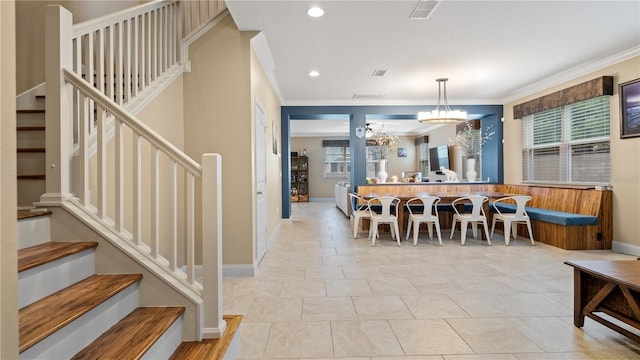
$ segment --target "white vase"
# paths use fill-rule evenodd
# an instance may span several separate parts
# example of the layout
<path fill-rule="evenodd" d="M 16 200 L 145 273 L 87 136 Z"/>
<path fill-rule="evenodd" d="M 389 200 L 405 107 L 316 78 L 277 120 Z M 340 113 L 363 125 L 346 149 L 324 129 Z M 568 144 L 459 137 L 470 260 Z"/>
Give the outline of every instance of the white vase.
<path fill-rule="evenodd" d="M 466 170 L 467 181 L 472 182 L 476 181 L 477 173 L 475 170 L 476 159 L 474 158 L 467 158 L 466 160 L 467 172 Z"/>
<path fill-rule="evenodd" d="M 380 183 L 385 183 L 389 174 L 386 172 L 387 160 L 388 159 L 380 159 L 379 162 L 379 170 L 377 174 L 378 179 Z"/>

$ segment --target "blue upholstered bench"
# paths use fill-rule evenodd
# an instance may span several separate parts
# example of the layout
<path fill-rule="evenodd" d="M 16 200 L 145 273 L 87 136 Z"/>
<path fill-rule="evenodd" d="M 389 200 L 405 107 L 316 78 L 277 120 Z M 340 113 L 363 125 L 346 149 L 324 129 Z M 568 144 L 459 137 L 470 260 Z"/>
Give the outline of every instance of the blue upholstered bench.
<path fill-rule="evenodd" d="M 595 216 L 571 213 L 545 209 L 532 207 L 525 207 L 526 212 L 532 220 L 536 220 L 551 223 L 567 226 L 597 225 L 597 217 Z M 515 212 L 516 208 L 515 204 L 502 203 L 494 204 L 500 211 L 509 212 Z M 494 203 L 489 206 L 493 207 Z"/>

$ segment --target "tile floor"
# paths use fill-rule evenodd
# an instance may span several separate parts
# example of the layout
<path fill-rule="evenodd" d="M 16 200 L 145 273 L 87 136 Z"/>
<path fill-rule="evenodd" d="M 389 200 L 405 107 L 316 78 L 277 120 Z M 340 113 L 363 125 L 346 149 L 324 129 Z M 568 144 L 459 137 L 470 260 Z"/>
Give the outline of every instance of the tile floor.
<path fill-rule="evenodd" d="M 277 237 L 260 263 L 257 275 L 252 278 L 224 278 L 224 314 L 245 314 L 241 329 L 241 341 L 238 359 L 411 359 L 415 360 L 494 359 L 640 359 L 640 345 L 587 318 L 583 330 L 572 325 L 573 269 L 562 263 L 567 260 L 590 259 L 636 259 L 607 251 L 566 251 L 539 243 L 533 247 L 522 237 L 505 247 L 502 237 L 497 234 L 492 246 L 473 238 L 470 232 L 465 246 L 460 246 L 459 237 L 448 240 L 449 231 L 443 231 L 443 247 L 422 232 L 417 247 L 406 241 L 399 248 L 386 232 L 373 248 L 363 232 L 355 241 L 350 235 L 350 221 L 329 201 L 293 205 L 291 219 L 283 220 Z"/>

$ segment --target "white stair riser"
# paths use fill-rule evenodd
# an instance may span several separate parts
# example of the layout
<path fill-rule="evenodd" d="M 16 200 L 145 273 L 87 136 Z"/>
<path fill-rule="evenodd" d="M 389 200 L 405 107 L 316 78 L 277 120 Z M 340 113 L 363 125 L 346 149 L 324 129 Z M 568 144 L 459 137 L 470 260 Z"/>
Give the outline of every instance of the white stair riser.
<path fill-rule="evenodd" d="M 45 174 L 45 163 L 46 154 L 43 152 L 35 152 L 31 153 L 17 153 L 17 175 L 30 175 Z"/>
<path fill-rule="evenodd" d="M 20 359 L 56 360 L 61 359 L 69 359 L 89 344 L 124 317 L 134 310 L 138 305 L 138 284 L 136 283 L 85 314 L 32 347 L 20 354 Z"/>
<path fill-rule="evenodd" d="M 45 131 L 35 130 L 30 130 L 28 131 L 22 130 L 17 132 L 16 140 L 17 142 L 17 148 L 40 148 L 45 147 Z"/>
<path fill-rule="evenodd" d="M 240 329 L 237 329 L 235 334 L 229 345 L 226 350 L 224 355 L 223 360 L 235 360 L 239 352 L 240 347 L 241 335 L 241 331 L 242 327 L 238 328 Z"/>
<path fill-rule="evenodd" d="M 140 359 L 145 360 L 168 359 L 182 342 L 182 320 L 183 316 L 181 315 L 165 332 L 147 352 Z"/>
<path fill-rule="evenodd" d="M 51 241 L 50 234 L 50 223 L 49 216 L 40 216 L 40 217 L 24 219 L 18 221 L 17 231 L 18 235 L 18 249 L 22 249 Z"/>
<path fill-rule="evenodd" d="M 95 272 L 94 249 L 90 249 L 74 254 L 44 265 L 18 273 L 18 303 L 20 309 L 34 302 L 69 286 L 94 274 Z"/>
<path fill-rule="evenodd" d="M 45 126 L 45 113 L 17 113 L 16 126 Z"/>

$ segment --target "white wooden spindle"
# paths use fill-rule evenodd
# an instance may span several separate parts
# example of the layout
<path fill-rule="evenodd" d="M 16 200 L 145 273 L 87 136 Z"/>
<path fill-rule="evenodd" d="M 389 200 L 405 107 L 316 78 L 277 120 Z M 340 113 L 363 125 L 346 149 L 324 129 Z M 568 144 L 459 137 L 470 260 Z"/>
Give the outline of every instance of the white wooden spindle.
<path fill-rule="evenodd" d="M 135 16 L 137 17 L 132 18 L 133 24 L 132 28 L 133 33 L 132 36 L 133 40 L 132 53 L 133 53 L 132 66 L 133 76 L 132 74 L 133 82 L 133 91 L 132 96 L 134 97 L 138 96 L 138 93 L 140 89 L 139 64 L 139 55 L 140 51 L 139 38 L 139 22 L 140 16 Z"/>
<path fill-rule="evenodd" d="M 160 41 L 159 38 L 159 10 L 153 11 L 154 27 L 154 42 L 153 65 L 153 75 L 154 81 L 159 75 L 159 54 L 158 50 Z"/>
<path fill-rule="evenodd" d="M 92 86 L 94 86 L 94 60 L 93 62 L 94 47 L 93 34 L 91 33 L 84 37 L 87 44 L 85 48 L 84 60 L 85 62 L 83 72 L 85 75 L 85 80 Z M 94 115 L 95 113 L 95 104 L 93 100 L 90 100 L 89 105 L 89 117 L 95 121 Z"/>
<path fill-rule="evenodd" d="M 195 176 L 190 172 L 188 172 L 186 182 L 186 199 L 185 203 L 186 209 L 186 221 L 185 225 L 186 229 L 186 254 L 187 276 L 187 280 L 191 285 L 195 280 Z"/>
<path fill-rule="evenodd" d="M 132 233 L 134 241 L 139 247 L 143 244 L 142 231 L 142 222 L 143 218 L 142 213 L 142 161 L 141 136 L 139 133 L 135 133 L 133 137 L 132 151 L 133 180 L 132 178 L 133 188 L 133 208 L 132 225 L 133 229 Z"/>
<path fill-rule="evenodd" d="M 170 268 L 174 271 L 178 270 L 178 264 L 177 260 L 178 250 L 178 186 L 178 169 L 177 162 L 174 161 L 172 168 L 172 226 L 173 224 L 171 242 L 172 240 L 171 253 L 169 259 L 170 264 Z"/>
<path fill-rule="evenodd" d="M 123 103 L 123 33 L 124 27 L 122 22 L 119 22 L 116 28 L 117 34 L 115 46 L 116 50 L 116 54 L 115 83 L 116 88 L 115 91 L 116 98 L 115 103 L 122 105 Z"/>
<path fill-rule="evenodd" d="M 131 53 L 132 49 L 131 47 L 132 43 L 131 32 L 131 19 L 128 19 L 123 23 L 125 32 L 124 37 L 124 45 L 123 43 L 124 51 L 124 69 L 123 80 L 124 92 L 123 90 L 124 98 L 124 103 L 129 103 L 131 99 L 131 86 L 132 82 L 131 73 L 131 62 L 132 58 Z"/>
<path fill-rule="evenodd" d="M 114 84 L 115 78 L 114 72 L 115 50 L 114 45 L 115 37 L 114 30 L 115 27 L 112 23 L 108 28 L 107 33 L 108 43 L 106 51 L 107 68 L 106 73 L 106 94 L 108 98 L 115 102 Z"/>
<path fill-rule="evenodd" d="M 104 56 L 105 48 L 105 43 L 104 28 L 97 29 L 96 36 L 97 43 L 96 46 L 96 57 L 97 61 L 96 68 L 96 81 L 97 87 L 100 92 L 104 93 L 105 89 L 105 60 Z"/>
<path fill-rule="evenodd" d="M 166 58 L 165 54 L 166 48 L 165 44 L 166 34 L 166 16 L 165 7 L 161 7 L 159 10 L 160 14 L 159 15 L 159 49 L 158 54 L 159 52 L 160 66 L 160 74 L 164 73 L 166 69 L 166 64 L 165 60 Z"/>
<path fill-rule="evenodd" d="M 99 218 L 104 219 L 106 218 L 107 196 L 107 148 L 106 140 L 105 117 L 105 111 L 99 104 L 97 107 L 96 119 L 97 127 L 97 194 L 97 214 Z"/>
<path fill-rule="evenodd" d="M 123 123 L 119 119 L 115 119 L 115 131 L 114 142 L 115 152 L 114 156 L 115 168 L 114 180 L 115 194 L 115 206 L 114 221 L 116 230 L 120 233 L 122 233 L 124 228 L 124 192 L 125 188 L 124 183 L 124 154 Z"/>
<path fill-rule="evenodd" d="M 152 145 L 151 149 L 150 170 L 150 251 L 154 259 L 159 259 L 159 240 L 160 236 L 159 229 L 159 198 L 160 194 L 159 189 L 159 182 L 160 178 L 159 169 L 159 157 L 160 153 L 156 147 Z"/>
<path fill-rule="evenodd" d="M 147 14 L 147 34 L 146 38 L 147 50 L 147 69 L 148 85 L 152 82 L 154 78 L 153 73 L 153 69 L 152 41 L 153 38 L 152 27 L 153 20 L 152 15 L 152 11 Z"/>
<path fill-rule="evenodd" d="M 80 180 L 79 189 L 80 190 L 79 197 L 80 203 L 84 206 L 88 206 L 90 202 L 89 183 L 89 155 L 88 142 L 89 134 L 88 125 L 89 119 L 87 116 L 89 99 L 84 93 L 78 93 L 79 101 L 78 121 L 79 133 L 79 150 L 80 154 L 79 165 Z"/>
<path fill-rule="evenodd" d="M 148 42 L 146 38 L 146 34 L 147 14 L 142 14 L 140 18 L 140 79 L 141 84 L 140 89 L 143 90 L 146 88 L 147 82 L 147 73 L 146 68 L 147 70 L 146 61 L 147 58 L 146 53 L 146 46 Z"/>

